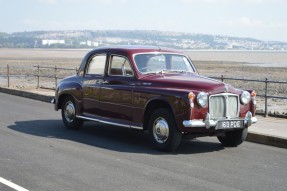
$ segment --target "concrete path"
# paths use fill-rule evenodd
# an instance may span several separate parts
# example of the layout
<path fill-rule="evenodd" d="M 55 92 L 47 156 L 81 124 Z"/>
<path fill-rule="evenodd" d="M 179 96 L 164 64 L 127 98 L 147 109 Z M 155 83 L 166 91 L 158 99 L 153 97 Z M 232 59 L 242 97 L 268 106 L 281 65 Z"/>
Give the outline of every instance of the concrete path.
<path fill-rule="evenodd" d="M 276 146 L 280 147 L 287 148 L 287 119 L 283 118 L 267 117 L 267 118 L 259 116 L 257 116 L 258 121 L 257 123 L 252 125 L 249 129 L 249 134 L 247 138 L 247 141 Z"/>

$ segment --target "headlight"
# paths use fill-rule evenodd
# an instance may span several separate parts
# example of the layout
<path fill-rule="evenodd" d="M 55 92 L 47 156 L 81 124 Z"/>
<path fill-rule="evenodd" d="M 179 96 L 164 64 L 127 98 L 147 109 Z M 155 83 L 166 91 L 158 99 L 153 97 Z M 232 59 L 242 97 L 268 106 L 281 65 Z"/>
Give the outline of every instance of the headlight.
<path fill-rule="evenodd" d="M 200 92 L 197 96 L 197 102 L 201 107 L 205 107 L 207 105 L 208 101 L 208 97 L 207 93 L 203 92 Z"/>
<path fill-rule="evenodd" d="M 241 101 L 244 105 L 249 103 L 251 99 L 251 96 L 249 92 L 245 91 L 244 90 L 241 94 Z"/>

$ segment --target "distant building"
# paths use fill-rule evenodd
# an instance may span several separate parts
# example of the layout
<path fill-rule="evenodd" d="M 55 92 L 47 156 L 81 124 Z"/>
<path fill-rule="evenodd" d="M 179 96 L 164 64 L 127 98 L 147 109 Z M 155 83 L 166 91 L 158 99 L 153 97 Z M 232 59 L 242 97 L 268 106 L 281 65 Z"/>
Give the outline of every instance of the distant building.
<path fill-rule="evenodd" d="M 99 46 L 99 42 L 92 42 L 92 45 L 95 47 Z"/>
<path fill-rule="evenodd" d="M 80 45 L 84 45 L 96 47 L 99 46 L 100 43 L 99 42 L 95 42 L 88 40 L 86 41 L 82 41 L 81 40 Z"/>
<path fill-rule="evenodd" d="M 92 46 L 92 41 L 89 41 L 88 39 L 87 44 L 88 46 Z"/>
<path fill-rule="evenodd" d="M 46 39 L 48 40 L 44 39 L 46 40 L 42 40 L 42 45 L 48 45 L 49 46 L 55 44 L 65 44 L 65 40 L 56 40 L 48 39 L 50 40 Z"/>

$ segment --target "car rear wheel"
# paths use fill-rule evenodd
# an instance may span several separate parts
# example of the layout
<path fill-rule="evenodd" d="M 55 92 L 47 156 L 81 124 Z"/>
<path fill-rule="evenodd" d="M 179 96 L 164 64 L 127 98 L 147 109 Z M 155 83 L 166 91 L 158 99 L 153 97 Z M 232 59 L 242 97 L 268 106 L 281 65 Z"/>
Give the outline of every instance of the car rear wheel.
<path fill-rule="evenodd" d="M 218 140 L 225 146 L 230 147 L 235 147 L 239 145 L 243 142 L 244 142 L 246 138 L 248 133 L 248 129 L 246 127 L 245 129 L 233 131 L 226 132 L 225 135 L 226 136 L 218 136 Z"/>
<path fill-rule="evenodd" d="M 174 119 L 172 115 L 168 110 L 164 108 L 161 108 L 154 111 L 149 119 L 148 123 L 149 135 L 151 141 L 156 148 L 163 151 L 169 151 L 167 152 L 173 151 L 178 148 L 179 145 L 181 141 L 182 134 L 178 130 Z"/>
<path fill-rule="evenodd" d="M 78 129 L 82 126 L 83 122 L 83 120 L 76 117 L 76 105 L 74 99 L 71 97 L 66 97 L 63 102 L 62 105 L 62 118 L 63 122 L 68 129 Z"/>

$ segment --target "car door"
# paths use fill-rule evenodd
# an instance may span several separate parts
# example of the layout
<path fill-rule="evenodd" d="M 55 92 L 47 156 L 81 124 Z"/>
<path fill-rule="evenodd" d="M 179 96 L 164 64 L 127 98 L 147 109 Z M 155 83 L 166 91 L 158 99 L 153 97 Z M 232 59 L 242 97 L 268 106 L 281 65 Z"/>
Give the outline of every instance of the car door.
<path fill-rule="evenodd" d="M 103 81 L 104 73 L 106 65 L 107 54 L 105 53 L 98 53 L 94 54 L 88 59 L 85 70 L 83 86 L 83 115 L 87 117 L 101 117 L 100 98 L 101 86 Z"/>
<path fill-rule="evenodd" d="M 134 73 L 131 66 L 129 61 L 126 57 L 119 55 L 111 54 L 109 58 L 109 64 L 107 74 L 104 79 L 103 83 L 101 87 L 101 93 L 100 102 L 101 100 L 102 117 L 107 119 L 116 124 L 129 127 L 131 123 L 132 117 L 132 95 L 133 89 L 135 85 L 135 80 Z"/>

